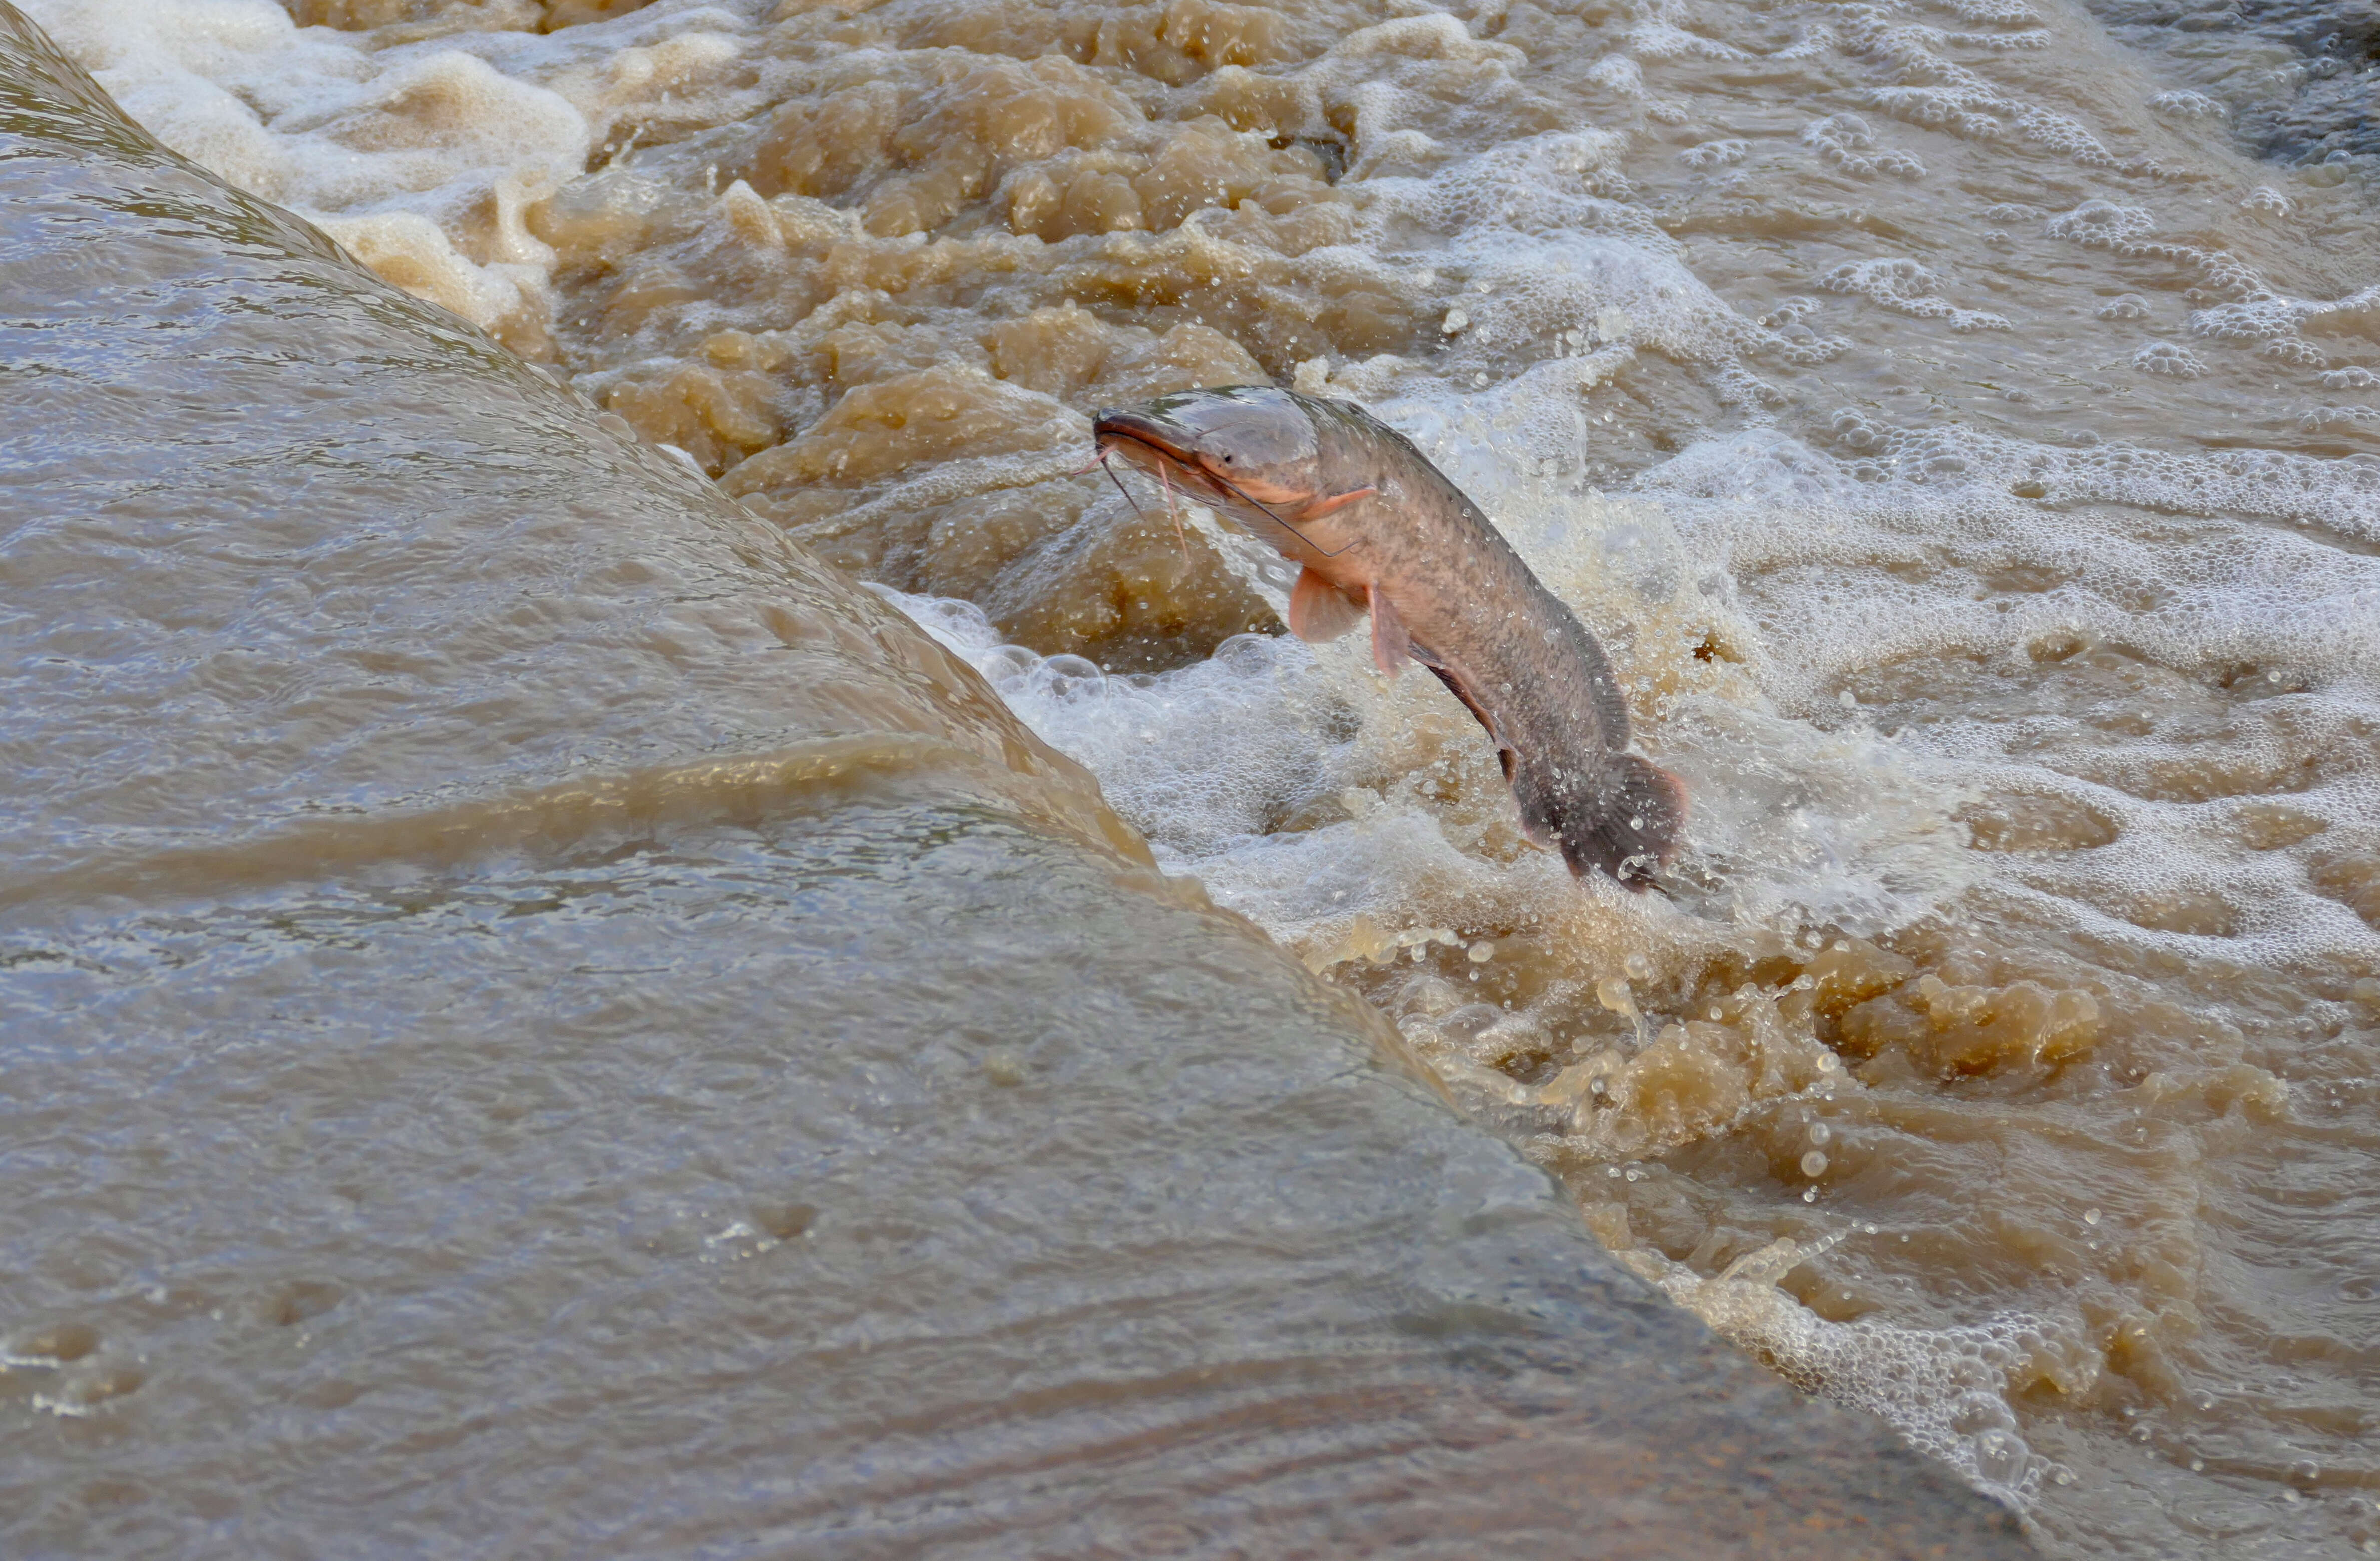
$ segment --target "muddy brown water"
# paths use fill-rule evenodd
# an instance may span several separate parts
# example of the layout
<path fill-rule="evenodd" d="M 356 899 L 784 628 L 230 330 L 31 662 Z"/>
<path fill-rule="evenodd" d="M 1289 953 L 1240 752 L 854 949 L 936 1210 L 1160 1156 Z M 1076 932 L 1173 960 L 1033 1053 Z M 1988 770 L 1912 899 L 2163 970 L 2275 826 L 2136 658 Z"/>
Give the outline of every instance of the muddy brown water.
<path fill-rule="evenodd" d="M 0 12 L 0 231 L 6 231 L 6 804 L 5 1212 L 0 1212 L 0 1543 L 11 1555 L 2016 1555 L 2010 1520 L 1868 1421 L 1795 1396 L 1611 1262 L 1544 1175 L 1452 1111 L 1386 1023 L 1152 863 L 1083 772 L 1024 730 L 972 672 L 902 618 L 442 312 L 397 295 L 298 223 L 172 159 Z"/>
<path fill-rule="evenodd" d="M 572 870 L 670 895 L 682 870 L 638 856 L 649 820 L 787 838 L 784 817 L 946 795 L 1092 854 L 1141 849 L 1390 1024 L 1471 1120 L 1548 1174 L 1610 1252 L 1799 1387 L 1884 1415 L 1944 1468 L 2019 1509 L 2040 1549 L 2070 1556 L 2342 1557 L 2378 1552 L 2373 1174 L 2380 1035 L 2380 212 L 2365 164 L 2259 163 L 2217 101 L 2273 102 L 2252 39 L 2143 52 L 2051 0 L 1658 0 L 1421 4 L 448 4 L 38 1 L 30 11 L 150 132 L 238 188 L 298 211 L 395 286 L 468 319 L 533 372 L 457 333 L 455 346 L 575 431 L 460 435 L 468 456 L 375 455 L 396 408 L 303 415 L 303 490 L 375 514 L 358 461 L 464 495 L 499 471 L 538 501 L 472 500 L 570 584 L 519 591 L 491 527 L 436 528 L 354 597 L 303 574 L 249 587 L 237 548 L 186 561 L 140 526 L 109 534 L 111 580 L 40 618 L 66 647 L 26 661 L 79 724 L 26 723 L 25 915 L 67 895 L 96 949 L 176 885 L 338 883 L 365 951 L 423 930 L 406 885 L 597 839 L 627 855 Z M 1693 792 L 1689 848 L 1665 898 L 1581 887 L 1523 841 L 1475 722 L 1433 685 L 1280 636 L 1283 579 L 1210 516 L 1075 478 L 1099 405 L 1238 380 L 1359 397 L 1447 468 L 1612 649 L 1645 750 Z M 1108 960 L 1154 1035 L 1245 1045 L 1250 1100 L 1293 1099 L 1297 1070 L 1226 999 L 1100 908 L 1061 964 Z M 716 578 L 637 529 L 650 491 L 714 516 L 761 575 Z M 266 360 L 276 395 L 355 378 L 305 331 Z M 678 1206 L 710 1237 L 767 1217 L 686 1193 L 617 1215 L 637 1240 Z M 614 891 L 546 888 L 529 924 L 592 937 Z M 147 578 L 191 616 L 128 643 L 110 596 Z M 290 673 L 273 646 L 361 621 L 372 647 Z M 1165 1162 L 1169 1188 L 1282 1164 L 1242 1148 Z M 1012 910 L 1016 990 L 1075 990 Z M 528 1124 L 562 1109 L 528 1068 L 489 1095 Z M 124 945 L 145 982 L 194 982 L 163 933 Z M 923 1177 L 944 1150 L 924 1119 L 877 1163 Z M 705 993 L 656 957 L 630 1004 Z M 225 929 L 265 981 L 283 924 Z M 938 653 L 844 587 L 855 578 L 929 633 Z M 367 1079 L 361 1099 L 476 1100 Z M 766 898 L 775 870 L 702 867 Z M 1385 1150 L 1382 1187 L 1437 1185 Z M 495 1024 L 453 998 L 455 1045 Z M 770 1207 L 827 1210 L 788 1180 Z M 96 441 L 103 417 L 37 418 Z"/>

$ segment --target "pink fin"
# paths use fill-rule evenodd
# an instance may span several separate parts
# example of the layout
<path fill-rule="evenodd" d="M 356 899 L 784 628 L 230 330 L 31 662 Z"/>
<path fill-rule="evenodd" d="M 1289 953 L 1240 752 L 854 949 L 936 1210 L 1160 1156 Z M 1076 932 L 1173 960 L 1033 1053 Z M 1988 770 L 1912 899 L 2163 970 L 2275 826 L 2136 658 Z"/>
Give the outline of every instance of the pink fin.
<path fill-rule="evenodd" d="M 1375 586 L 1369 590 L 1374 659 L 1383 676 L 1395 677 L 1412 659 L 1410 636 L 1391 601 Z"/>
<path fill-rule="evenodd" d="M 1292 633 L 1304 641 L 1318 643 L 1339 638 L 1354 625 L 1362 610 L 1348 599 L 1342 590 L 1309 567 L 1302 570 L 1291 594 L 1288 620 Z"/>
<path fill-rule="evenodd" d="M 1350 503 L 1376 493 L 1377 488 L 1367 486 L 1315 502 L 1306 506 L 1300 514 L 1300 519 L 1313 519 L 1327 515 Z"/>

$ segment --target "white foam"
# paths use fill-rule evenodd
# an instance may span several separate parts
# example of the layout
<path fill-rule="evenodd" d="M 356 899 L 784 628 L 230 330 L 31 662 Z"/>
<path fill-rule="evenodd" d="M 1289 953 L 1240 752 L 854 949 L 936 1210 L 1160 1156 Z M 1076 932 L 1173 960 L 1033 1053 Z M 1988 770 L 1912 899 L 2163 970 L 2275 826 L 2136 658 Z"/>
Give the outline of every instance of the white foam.
<path fill-rule="evenodd" d="M 1817 284 L 1828 291 L 1863 296 L 1886 308 L 1912 317 L 1942 320 L 1957 332 L 2012 330 L 2008 319 L 1993 313 L 1959 308 L 1938 296 L 1941 279 L 1918 262 L 1903 258 L 1883 258 L 1841 263 L 1820 277 Z"/>
<path fill-rule="evenodd" d="M 2188 90 L 2171 90 L 2153 95 L 2148 104 L 2158 113 L 2183 120 L 2201 119 L 2225 120 L 2228 118 L 2228 111 L 2221 103 L 2203 93 Z"/>
<path fill-rule="evenodd" d="M 1231 638 L 1208 660 L 1161 675 L 1108 674 L 1080 656 L 1044 657 L 1002 641 L 980 608 L 965 600 L 910 596 L 879 587 L 879 592 L 984 674 L 1009 705 L 1040 735 L 1098 773 L 1107 797 L 1172 865 L 1189 869 L 1264 837 L 1287 812 L 1321 795 L 1331 779 L 1339 709 L 1309 648 L 1296 640 L 1249 635 Z"/>
<path fill-rule="evenodd" d="M 1939 1328 L 1910 1326 L 1873 1318 L 1840 1324 L 1823 1319 L 1776 1287 L 1788 1273 L 1854 1236 L 1846 1233 L 1809 1242 L 1780 1240 L 1736 1260 L 1718 1275 L 1705 1277 L 1641 1245 L 1621 1252 L 1622 1260 L 1721 1334 L 1764 1359 L 1802 1388 L 1877 1414 L 1897 1426 L 1915 1446 L 1957 1470 L 1980 1490 L 2020 1510 L 2029 1507 L 2046 1482 L 2071 1481 L 2071 1472 L 2033 1452 L 2022 1437 L 2006 1396 L 2019 1369 L 2044 1353 L 2078 1354 L 2053 1324 L 2019 1313 L 1975 1325 Z"/>
<path fill-rule="evenodd" d="M 663 3 L 620 19 L 555 33 L 460 34 L 376 49 L 370 36 L 297 25 L 274 0 L 30 0 L 24 8 L 131 114 L 167 145 L 237 186 L 298 210 L 392 279 L 485 328 L 540 325 L 550 312 L 552 253 L 519 226 L 523 200 L 582 175 L 591 150 L 622 114 L 668 93 L 704 90 L 735 58 L 745 20 L 721 9 Z"/>
<path fill-rule="evenodd" d="M 1810 123 L 1802 133 L 1803 141 L 1845 173 L 1864 177 L 1882 173 L 1911 179 L 1922 178 L 1925 172 L 1923 163 L 1912 153 L 1883 146 L 1866 121 L 1854 115 L 1840 114 Z"/>

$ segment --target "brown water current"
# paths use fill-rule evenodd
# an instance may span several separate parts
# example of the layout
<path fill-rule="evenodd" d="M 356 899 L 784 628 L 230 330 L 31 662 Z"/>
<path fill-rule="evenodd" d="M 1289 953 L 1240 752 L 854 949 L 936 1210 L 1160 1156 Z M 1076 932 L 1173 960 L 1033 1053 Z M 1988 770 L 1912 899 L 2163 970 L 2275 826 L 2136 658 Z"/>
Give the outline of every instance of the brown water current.
<path fill-rule="evenodd" d="M 1390 1021 L 1467 1110 L 1553 1174 L 1619 1258 L 1801 1386 L 1884 1414 L 2063 1555 L 2288 1557 L 2379 1554 L 2380 1204 L 2380 206 L 2350 166 L 2257 163 L 2209 105 L 2062 0 L 1710 0 L 1062 4 L 270 5 L 42 0 L 28 8 L 146 127 L 237 187 L 298 210 L 395 285 L 446 307 L 588 398 L 654 452 L 907 612 L 1099 786 L 1156 856 Z M 1454 476 L 1614 654 L 1647 754 L 1688 780 L 1695 811 L 1670 897 L 1585 888 L 1520 839 L 1504 783 L 1468 715 L 1427 678 L 1378 679 L 1354 643 L 1308 648 L 1280 635 L 1286 579 L 1209 515 L 1078 477 L 1092 408 L 1190 386 L 1264 381 L 1360 398 Z M 424 762 L 468 741 L 533 788 L 564 786 L 565 763 L 672 765 L 679 727 L 745 753 L 774 719 L 684 706 L 590 671 L 582 715 L 541 709 L 512 744 L 503 679 L 400 738 Z M 366 806 L 381 749 L 304 742 L 312 806 Z M 165 870 L 62 833 L 42 883 Z M 1107 828 L 1087 788 L 1058 780 L 1068 803 L 1000 801 L 1082 837 Z M 226 769 L 190 817 L 233 831 L 255 781 Z M 358 415 L 314 430 L 327 470 L 369 434 Z M 1181 1033 L 1238 1034 L 1220 998 Z"/>
<path fill-rule="evenodd" d="M 968 669 L 898 614 L 443 312 L 396 294 L 300 224 L 163 151 L 10 11 L 0 11 L 0 592 L 8 609 L 0 914 L 0 1549 L 12 1556 L 1777 1555 L 2014 1556 L 2014 1522 L 1868 1420 L 1798 1396 L 1611 1262 L 1550 1179 L 1454 1111 L 1382 1019 L 1152 863 L 1082 770 L 1026 732 Z"/>

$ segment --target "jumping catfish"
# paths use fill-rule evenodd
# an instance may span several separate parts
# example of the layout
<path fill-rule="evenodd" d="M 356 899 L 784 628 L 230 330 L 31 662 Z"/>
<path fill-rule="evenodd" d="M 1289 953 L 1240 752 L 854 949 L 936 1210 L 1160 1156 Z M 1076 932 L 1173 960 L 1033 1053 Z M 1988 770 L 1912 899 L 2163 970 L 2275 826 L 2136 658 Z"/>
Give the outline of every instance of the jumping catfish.
<path fill-rule="evenodd" d="M 1338 638 L 1369 611 L 1375 664 L 1392 677 L 1411 659 L 1427 666 L 1475 716 L 1495 744 L 1528 838 L 1560 853 L 1575 875 L 1598 867 L 1630 889 L 1645 889 L 1677 853 L 1685 815 L 1684 791 L 1675 777 L 1631 753 L 1628 708 L 1598 642 L 1540 581 L 1481 512 L 1405 438 L 1353 405 L 1270 387 L 1241 386 L 1178 393 L 1133 407 L 1101 410 L 1095 418 L 1097 450 L 1191 491 L 1303 566 L 1290 599 L 1289 628 L 1307 642 Z"/>

